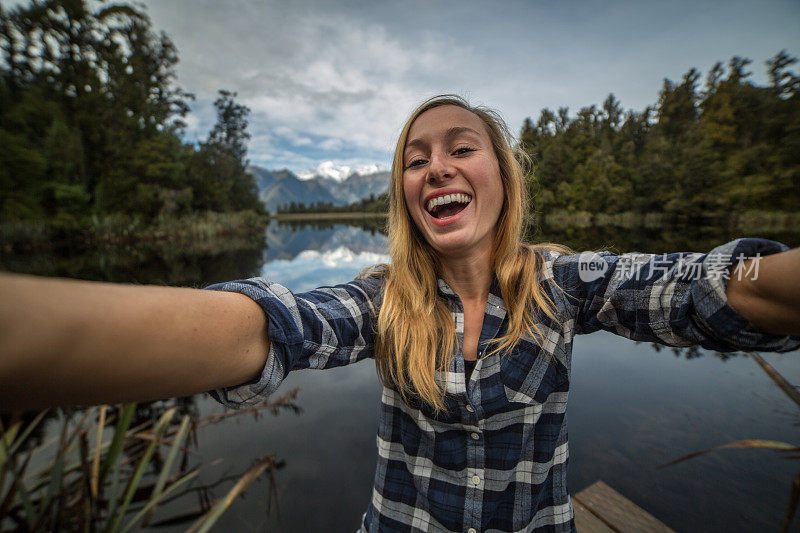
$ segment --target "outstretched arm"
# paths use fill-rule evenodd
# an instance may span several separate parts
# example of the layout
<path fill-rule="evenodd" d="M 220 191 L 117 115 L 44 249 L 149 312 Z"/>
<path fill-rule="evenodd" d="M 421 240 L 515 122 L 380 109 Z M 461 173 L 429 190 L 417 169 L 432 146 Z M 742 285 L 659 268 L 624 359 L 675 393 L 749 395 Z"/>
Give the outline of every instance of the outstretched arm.
<path fill-rule="evenodd" d="M 0 411 L 54 405 L 82 405 L 184 396 L 217 388 L 236 385 L 258 378 L 269 351 L 266 317 L 258 304 L 249 298 L 237 293 L 168 287 L 124 285 L 4 274 L 0 274 Z"/>
<path fill-rule="evenodd" d="M 753 324 L 768 333 L 800 335 L 800 247 L 784 252 L 770 255 L 765 257 L 749 259 L 741 262 L 732 273 L 726 289 L 726 295 L 732 307 Z"/>

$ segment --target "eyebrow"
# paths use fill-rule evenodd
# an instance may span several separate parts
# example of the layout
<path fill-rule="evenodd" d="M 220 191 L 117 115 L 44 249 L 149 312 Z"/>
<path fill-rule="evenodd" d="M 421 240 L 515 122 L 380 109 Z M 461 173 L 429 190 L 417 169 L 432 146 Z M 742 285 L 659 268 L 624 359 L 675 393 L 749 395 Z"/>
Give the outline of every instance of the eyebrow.
<path fill-rule="evenodd" d="M 455 126 L 448 129 L 445 133 L 445 139 L 448 140 L 464 133 L 468 133 L 473 134 L 479 137 L 480 136 L 479 132 L 472 128 L 461 126 Z M 409 149 L 425 145 L 425 141 L 420 138 L 418 138 L 407 142 L 404 152 Z"/>

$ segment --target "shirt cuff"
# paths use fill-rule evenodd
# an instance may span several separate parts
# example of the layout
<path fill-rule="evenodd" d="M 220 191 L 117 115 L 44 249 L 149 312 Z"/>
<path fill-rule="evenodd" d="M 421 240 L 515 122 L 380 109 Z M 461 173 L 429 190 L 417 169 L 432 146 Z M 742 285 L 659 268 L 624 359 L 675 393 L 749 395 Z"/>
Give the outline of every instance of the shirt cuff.
<path fill-rule="evenodd" d="M 239 385 L 208 391 L 211 397 L 226 407 L 237 409 L 252 406 L 262 402 L 277 390 L 286 375 L 284 337 L 282 332 L 276 330 L 267 310 L 271 298 L 275 298 L 268 288 L 270 284 L 265 279 L 253 279 L 215 284 L 204 288 L 208 290 L 215 290 L 241 293 L 249 297 L 264 309 L 268 324 L 270 340 L 270 346 L 265 364 L 258 379 Z"/>
<path fill-rule="evenodd" d="M 692 284 L 692 297 L 694 304 L 693 318 L 700 329 L 709 336 L 716 351 L 754 351 L 787 352 L 800 348 L 800 335 L 777 335 L 764 332 L 750 322 L 733 308 L 728 301 L 726 294 L 726 288 L 735 264 L 742 260 L 760 257 L 789 250 L 789 247 L 779 242 L 756 238 L 745 238 L 732 241 L 715 248 L 703 259 L 702 274 L 696 283 Z"/>
<path fill-rule="evenodd" d="M 265 400 L 277 389 L 282 382 L 285 374 L 280 358 L 275 355 L 276 345 L 271 343 L 266 363 L 258 380 L 235 386 L 208 391 L 211 397 L 226 407 L 237 409 L 255 405 Z"/>

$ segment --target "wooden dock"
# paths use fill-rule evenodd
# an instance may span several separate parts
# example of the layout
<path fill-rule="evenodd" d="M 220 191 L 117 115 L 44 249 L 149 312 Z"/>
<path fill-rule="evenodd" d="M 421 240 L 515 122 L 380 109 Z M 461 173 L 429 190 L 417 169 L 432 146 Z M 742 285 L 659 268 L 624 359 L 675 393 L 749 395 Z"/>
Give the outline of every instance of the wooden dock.
<path fill-rule="evenodd" d="M 579 533 L 605 533 L 616 532 L 620 533 L 635 532 L 675 533 L 673 530 L 601 481 L 598 481 L 571 497 L 572 504 L 574 509 L 576 527 Z"/>

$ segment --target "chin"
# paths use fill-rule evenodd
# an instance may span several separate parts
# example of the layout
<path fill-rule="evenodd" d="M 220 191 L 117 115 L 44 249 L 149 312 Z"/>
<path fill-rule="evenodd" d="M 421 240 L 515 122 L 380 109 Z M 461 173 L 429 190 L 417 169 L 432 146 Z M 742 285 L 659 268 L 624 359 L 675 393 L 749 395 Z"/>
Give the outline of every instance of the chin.
<path fill-rule="evenodd" d="M 440 238 L 433 240 L 428 240 L 429 245 L 438 253 L 448 255 L 463 252 L 467 250 L 471 247 L 471 243 L 466 239 L 453 236 L 455 238 Z"/>

